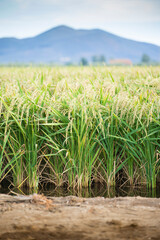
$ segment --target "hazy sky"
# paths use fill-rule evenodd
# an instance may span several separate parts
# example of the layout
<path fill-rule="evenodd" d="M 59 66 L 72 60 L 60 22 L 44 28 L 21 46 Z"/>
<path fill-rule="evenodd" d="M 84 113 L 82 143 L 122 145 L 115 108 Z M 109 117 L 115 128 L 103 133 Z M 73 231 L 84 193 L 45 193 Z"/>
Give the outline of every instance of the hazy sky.
<path fill-rule="evenodd" d="M 160 0 L 0 0 L 0 37 L 8 37 L 12 36 L 20 38 L 28 37 L 36 35 L 51 28 L 61 24 L 76 28 L 83 28 L 87 29 L 94 28 L 98 28 L 132 39 L 154 43 L 160 46 Z"/>

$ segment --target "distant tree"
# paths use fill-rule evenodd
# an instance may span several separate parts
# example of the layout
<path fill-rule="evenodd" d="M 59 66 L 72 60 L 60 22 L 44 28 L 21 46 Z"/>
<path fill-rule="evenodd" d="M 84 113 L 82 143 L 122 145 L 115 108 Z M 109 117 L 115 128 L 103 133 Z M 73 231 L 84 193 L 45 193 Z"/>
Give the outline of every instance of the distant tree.
<path fill-rule="evenodd" d="M 105 57 L 106 56 L 103 55 L 99 56 L 99 62 L 101 63 L 105 63 L 106 61 Z"/>
<path fill-rule="evenodd" d="M 88 63 L 87 59 L 83 57 L 82 59 L 81 57 L 80 64 L 83 66 L 87 66 L 88 64 Z"/>
<path fill-rule="evenodd" d="M 95 64 L 101 64 L 106 62 L 105 56 L 103 55 L 96 55 L 92 57 L 92 62 Z"/>
<path fill-rule="evenodd" d="M 68 62 L 67 63 L 66 61 L 65 66 L 73 66 L 74 64 L 70 61 Z"/>
<path fill-rule="evenodd" d="M 92 57 L 92 61 L 93 63 L 97 63 L 98 61 L 98 55 L 97 57 L 96 55 Z"/>
<path fill-rule="evenodd" d="M 142 57 L 141 62 L 144 64 L 148 64 L 150 62 L 150 58 L 147 54 L 143 54 Z"/>

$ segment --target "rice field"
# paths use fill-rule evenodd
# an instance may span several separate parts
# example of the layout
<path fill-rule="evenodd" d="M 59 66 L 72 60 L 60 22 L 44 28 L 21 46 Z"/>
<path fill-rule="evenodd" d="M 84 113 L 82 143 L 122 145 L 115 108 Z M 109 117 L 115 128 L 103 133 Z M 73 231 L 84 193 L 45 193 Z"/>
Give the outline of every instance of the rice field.
<path fill-rule="evenodd" d="M 95 182 L 99 182 L 108 186 L 120 186 L 124 184 L 133 185 L 146 185 L 150 188 L 155 188 L 160 178 L 160 67 L 61 67 L 38 67 L 14 68 L 0 67 L 0 182 L 6 180 L 16 187 L 37 188 L 44 183 L 52 183 L 56 186 L 68 186 L 68 188 L 79 189 L 90 187 Z"/>

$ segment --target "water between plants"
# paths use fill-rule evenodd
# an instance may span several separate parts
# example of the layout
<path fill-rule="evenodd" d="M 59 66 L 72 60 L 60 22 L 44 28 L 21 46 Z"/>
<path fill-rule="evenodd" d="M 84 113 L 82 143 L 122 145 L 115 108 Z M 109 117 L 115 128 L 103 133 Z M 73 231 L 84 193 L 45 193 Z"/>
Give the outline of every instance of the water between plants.
<path fill-rule="evenodd" d="M 133 187 L 129 186 L 119 187 L 113 188 L 115 187 L 110 187 L 109 189 L 105 186 L 98 184 L 94 184 L 91 189 L 85 188 L 84 187 L 81 191 L 71 190 L 73 189 L 68 189 L 64 187 L 54 187 L 53 185 L 49 185 L 41 187 L 37 190 L 32 189 L 30 190 L 25 188 L 21 189 L 13 188 L 9 188 L 5 185 L 1 186 L 0 184 L 0 193 L 2 193 L 14 195 L 18 194 L 23 195 L 29 195 L 34 193 L 43 194 L 46 196 L 56 197 L 60 197 L 73 196 L 89 198 L 98 197 L 112 198 L 117 197 L 130 197 L 137 196 L 151 198 L 160 198 L 160 184 L 157 184 L 157 185 L 156 189 L 149 189 L 145 186 Z"/>

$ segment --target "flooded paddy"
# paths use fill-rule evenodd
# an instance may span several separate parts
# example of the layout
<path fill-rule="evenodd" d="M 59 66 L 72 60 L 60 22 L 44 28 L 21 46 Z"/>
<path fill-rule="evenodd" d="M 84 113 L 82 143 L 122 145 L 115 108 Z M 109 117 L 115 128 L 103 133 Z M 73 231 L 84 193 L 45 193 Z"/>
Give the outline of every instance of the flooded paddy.
<path fill-rule="evenodd" d="M 82 189 L 78 191 L 78 190 L 69 189 L 66 187 L 55 187 L 54 185 L 50 184 L 43 187 L 39 187 L 39 189 L 37 190 L 25 188 L 21 188 L 21 189 L 12 187 L 8 189 L 7 185 L 0 185 L 0 194 L 18 195 L 31 195 L 35 193 L 40 194 L 42 194 L 49 197 L 63 197 L 72 196 L 88 198 L 101 197 L 107 198 L 122 197 L 136 197 L 136 196 L 152 198 L 160 198 L 160 184 L 157 184 L 157 187 L 153 189 L 150 189 L 146 186 L 123 186 L 106 188 L 108 187 L 101 184 L 95 184 L 90 188 L 82 188 Z"/>
<path fill-rule="evenodd" d="M 159 67 L 109 68 L 105 67 L 89 68 L 39 68 L 2 68 L 0 74 L 1 85 L 0 102 L 0 240 L 28 239 L 83 239 L 160 239 L 160 189 L 159 185 L 160 177 L 160 84 Z M 6 183 L 11 185 L 6 187 Z M 77 191 L 69 189 L 78 189 Z"/>

